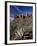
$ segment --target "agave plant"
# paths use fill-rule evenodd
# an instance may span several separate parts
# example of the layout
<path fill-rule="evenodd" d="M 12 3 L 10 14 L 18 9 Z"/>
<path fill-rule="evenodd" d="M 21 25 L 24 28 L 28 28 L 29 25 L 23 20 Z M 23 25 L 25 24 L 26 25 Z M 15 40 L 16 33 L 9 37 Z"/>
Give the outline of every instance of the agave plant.
<path fill-rule="evenodd" d="M 19 19 L 19 20 L 16 19 L 10 23 L 10 37 L 14 39 L 11 40 L 16 39 L 16 40 L 20 40 L 21 39 L 22 40 L 22 37 L 23 37 L 23 39 L 25 39 L 24 35 L 25 33 L 24 32 L 26 32 L 26 31 L 29 32 L 29 31 L 32 31 L 32 16 L 31 17 L 27 17 L 26 19 Z M 27 30 L 28 30 L 28 31 Z M 15 34 L 15 35 L 14 35 Z"/>

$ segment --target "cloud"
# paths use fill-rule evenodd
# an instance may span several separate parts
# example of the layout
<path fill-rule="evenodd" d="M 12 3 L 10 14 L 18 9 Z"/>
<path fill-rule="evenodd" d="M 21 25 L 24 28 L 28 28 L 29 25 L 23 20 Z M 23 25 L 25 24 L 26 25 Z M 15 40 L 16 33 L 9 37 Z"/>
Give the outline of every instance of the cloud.
<path fill-rule="evenodd" d="M 10 17 L 10 21 L 13 21 L 14 19 L 14 17 Z"/>
<path fill-rule="evenodd" d="M 18 12 L 22 12 L 19 8 L 15 6 L 15 8 L 16 8 Z"/>

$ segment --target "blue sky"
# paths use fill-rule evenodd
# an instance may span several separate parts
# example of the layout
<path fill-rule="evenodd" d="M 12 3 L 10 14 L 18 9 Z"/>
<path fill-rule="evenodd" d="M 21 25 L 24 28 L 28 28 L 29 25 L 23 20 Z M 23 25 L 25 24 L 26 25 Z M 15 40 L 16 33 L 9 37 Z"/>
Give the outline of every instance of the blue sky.
<path fill-rule="evenodd" d="M 30 13 L 28 12 L 32 13 L 33 7 L 31 6 L 14 6 L 10 5 L 10 16 L 14 15 L 15 16 L 17 14 L 26 13 L 24 12 Z"/>

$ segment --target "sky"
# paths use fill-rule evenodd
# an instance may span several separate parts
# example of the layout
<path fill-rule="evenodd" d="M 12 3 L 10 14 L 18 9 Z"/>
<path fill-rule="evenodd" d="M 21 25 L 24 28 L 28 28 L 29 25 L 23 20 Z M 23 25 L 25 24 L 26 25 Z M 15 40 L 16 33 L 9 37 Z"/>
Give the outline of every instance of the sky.
<path fill-rule="evenodd" d="M 10 16 L 14 16 L 13 15 L 15 16 L 16 14 L 27 13 L 25 12 L 29 13 L 32 13 L 33 7 L 31 6 L 14 6 L 10 5 Z"/>

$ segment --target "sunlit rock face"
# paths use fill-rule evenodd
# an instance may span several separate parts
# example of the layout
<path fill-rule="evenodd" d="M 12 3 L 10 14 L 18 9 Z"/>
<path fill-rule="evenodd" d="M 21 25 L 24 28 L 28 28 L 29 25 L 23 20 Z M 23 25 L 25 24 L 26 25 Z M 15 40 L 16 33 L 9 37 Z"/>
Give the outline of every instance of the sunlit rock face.
<path fill-rule="evenodd" d="M 32 39 L 32 14 L 28 14 L 27 16 L 23 15 L 18 15 L 14 17 L 14 19 L 10 24 L 10 40 L 23 40 L 28 39 Z M 30 34 L 30 32 L 31 32 L 31 33 Z"/>

